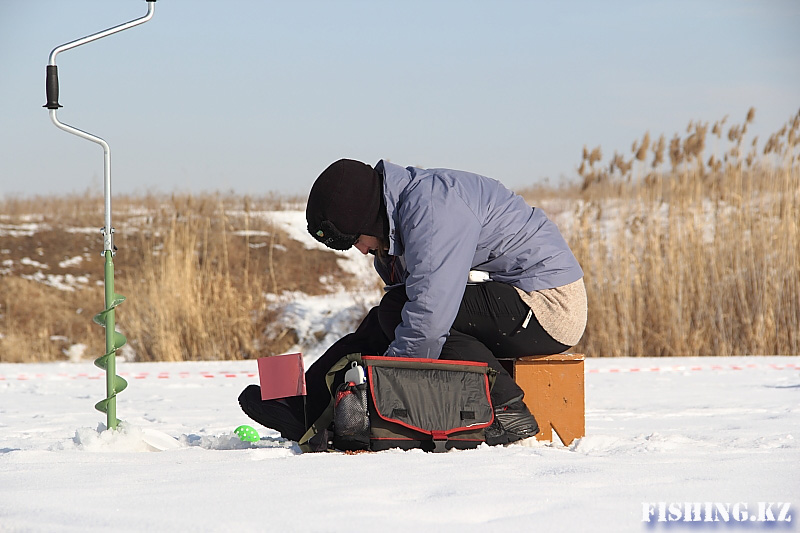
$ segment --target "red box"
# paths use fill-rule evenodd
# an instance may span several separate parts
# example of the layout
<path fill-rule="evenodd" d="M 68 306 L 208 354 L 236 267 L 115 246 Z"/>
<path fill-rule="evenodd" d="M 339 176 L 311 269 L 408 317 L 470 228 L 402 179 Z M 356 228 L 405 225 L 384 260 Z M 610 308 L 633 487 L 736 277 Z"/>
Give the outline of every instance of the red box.
<path fill-rule="evenodd" d="M 266 400 L 296 396 L 306 396 L 306 388 L 303 359 L 301 353 L 295 353 L 261 358 L 257 359 L 262 400 Z"/>

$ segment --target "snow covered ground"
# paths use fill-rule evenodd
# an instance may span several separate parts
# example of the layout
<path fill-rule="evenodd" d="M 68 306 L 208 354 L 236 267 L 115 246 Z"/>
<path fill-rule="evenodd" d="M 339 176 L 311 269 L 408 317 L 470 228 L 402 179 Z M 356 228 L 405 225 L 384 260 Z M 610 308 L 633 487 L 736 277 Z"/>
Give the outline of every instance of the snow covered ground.
<path fill-rule="evenodd" d="M 118 413 L 128 424 L 116 433 L 98 431 L 105 417 L 91 407 L 104 393 L 103 374 L 89 363 L 0 365 L 0 532 L 46 531 L 388 531 L 641 531 L 651 529 L 705 529 L 709 522 L 643 522 L 643 503 L 651 503 L 657 521 L 659 502 L 710 502 L 744 504 L 755 517 L 760 502 L 768 502 L 776 520 L 782 507 L 776 502 L 790 502 L 790 522 L 727 522 L 729 528 L 796 530 L 800 497 L 800 357 L 737 357 L 725 358 L 595 359 L 586 360 L 587 436 L 568 446 L 533 442 L 440 454 L 392 451 L 369 454 L 300 454 L 296 445 L 257 425 L 262 437 L 258 443 L 242 443 L 232 432 L 237 425 L 250 423 L 235 402 L 240 390 L 256 380 L 256 362 L 120 363 L 118 369 L 131 384 L 118 398 Z M 145 442 L 159 431 L 175 438 L 173 449 L 155 453 Z"/>
<path fill-rule="evenodd" d="M 104 373 L 82 359 L 83 350 L 75 344 L 70 362 L 43 364 L 0 364 L 0 532 L 299 531 L 565 531 L 641 531 L 651 529 L 712 529 L 714 522 L 658 522 L 660 509 L 686 503 L 748 506 L 746 522 L 729 517 L 730 528 L 796 530 L 800 501 L 800 357 L 590 359 L 586 361 L 587 436 L 567 446 L 529 441 L 508 446 L 438 454 L 392 451 L 370 454 L 301 454 L 295 444 L 280 439 L 276 433 L 256 425 L 262 437 L 258 443 L 241 442 L 232 432 L 240 424 L 253 424 L 239 409 L 236 398 L 245 385 L 256 382 L 256 361 L 172 363 L 118 362 L 118 370 L 130 384 L 118 397 L 118 416 L 126 421 L 118 432 L 102 431 L 105 416 L 92 408 L 104 395 Z M 285 294 L 271 301 L 285 306 L 277 327 L 294 327 L 308 366 L 333 342 L 347 332 L 381 295 L 368 259 L 352 250 L 337 254 L 341 267 L 364 280 L 362 293 L 335 287 L 328 295 Z M 264 214 L 310 248 L 322 246 L 305 233 L 302 210 Z M 784 504 L 788 501 L 791 521 L 760 522 L 761 517 L 780 519 Z M 165 451 L 152 451 L 159 438 L 171 446 Z M 653 511 L 652 522 L 643 522 L 643 510 Z"/>

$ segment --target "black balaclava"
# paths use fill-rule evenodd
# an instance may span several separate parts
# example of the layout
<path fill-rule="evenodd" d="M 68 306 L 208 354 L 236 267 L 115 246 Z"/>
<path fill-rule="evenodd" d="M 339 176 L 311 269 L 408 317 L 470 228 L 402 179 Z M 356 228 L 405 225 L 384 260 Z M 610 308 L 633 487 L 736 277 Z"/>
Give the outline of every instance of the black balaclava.
<path fill-rule="evenodd" d="M 388 231 L 388 222 L 384 205 L 382 190 L 383 176 L 367 164 L 349 159 L 342 159 L 335 162 L 322 172 L 313 185 L 308 198 L 306 213 L 309 233 L 318 241 L 331 248 L 338 250 L 346 250 L 353 246 L 361 234 L 368 235 L 384 239 Z"/>

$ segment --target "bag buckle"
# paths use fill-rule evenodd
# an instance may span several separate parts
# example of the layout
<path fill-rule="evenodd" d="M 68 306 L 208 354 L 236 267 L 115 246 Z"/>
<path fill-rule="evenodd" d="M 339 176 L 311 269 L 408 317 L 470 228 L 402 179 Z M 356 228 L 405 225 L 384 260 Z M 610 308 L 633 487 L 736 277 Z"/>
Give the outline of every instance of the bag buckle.
<path fill-rule="evenodd" d="M 448 439 L 446 432 L 442 431 L 432 431 L 431 434 L 433 439 L 434 447 L 432 451 L 435 453 L 440 453 L 447 452 L 446 444 Z"/>

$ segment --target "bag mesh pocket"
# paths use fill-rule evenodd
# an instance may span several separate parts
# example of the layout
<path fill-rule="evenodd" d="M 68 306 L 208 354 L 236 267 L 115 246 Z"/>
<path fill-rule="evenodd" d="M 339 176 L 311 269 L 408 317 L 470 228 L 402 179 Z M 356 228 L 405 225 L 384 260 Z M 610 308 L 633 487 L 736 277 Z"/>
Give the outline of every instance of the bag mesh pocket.
<path fill-rule="evenodd" d="M 355 385 L 351 383 L 343 383 L 337 388 L 334 403 L 334 446 L 341 450 L 361 450 L 369 448 L 370 440 L 370 426 L 368 408 L 367 384 Z"/>

